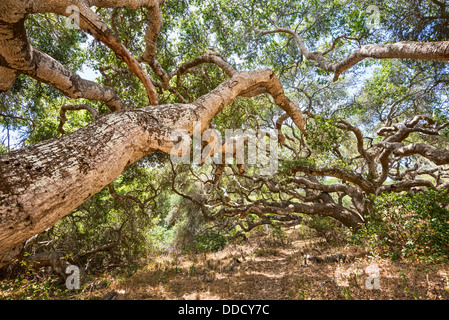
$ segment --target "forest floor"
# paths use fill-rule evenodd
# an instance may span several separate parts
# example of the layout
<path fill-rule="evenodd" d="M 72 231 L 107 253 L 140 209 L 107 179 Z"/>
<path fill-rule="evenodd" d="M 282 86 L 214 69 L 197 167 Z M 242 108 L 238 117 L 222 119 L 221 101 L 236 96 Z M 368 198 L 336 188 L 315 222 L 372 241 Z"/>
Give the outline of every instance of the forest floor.
<path fill-rule="evenodd" d="M 297 229 L 289 229 L 288 234 L 288 241 L 275 241 L 269 237 L 257 237 L 240 244 L 233 244 L 218 252 L 186 255 L 175 258 L 171 257 L 162 257 L 136 272 L 133 276 L 116 283 L 112 283 L 108 290 L 114 290 L 119 293 L 116 299 L 174 299 L 178 300 L 237 299 L 253 300 L 326 299 L 449 299 L 449 263 L 429 264 L 404 261 L 398 262 L 371 256 L 358 246 L 330 245 L 318 238 L 305 239 Z M 307 254 L 320 257 L 341 254 L 347 257 L 346 261 L 316 263 L 305 258 Z"/>
<path fill-rule="evenodd" d="M 239 243 L 228 244 L 222 251 L 210 253 L 192 253 L 178 256 L 168 255 L 151 258 L 141 267 L 129 267 L 126 271 L 112 270 L 87 279 L 80 290 L 52 289 L 54 285 L 24 278 L 16 279 L 13 286 L 12 280 L 0 282 L 0 299 L 102 299 L 108 293 L 114 292 L 115 299 L 122 300 L 166 299 L 175 300 L 287 300 L 310 299 L 322 300 L 367 299 L 416 299 L 449 300 L 449 262 L 436 264 L 405 260 L 394 262 L 390 259 L 371 256 L 368 251 L 359 246 L 330 244 L 315 236 L 307 236 L 299 229 L 292 228 L 287 230 L 287 237 L 280 239 L 268 234 L 259 234 Z M 346 260 L 333 262 L 316 261 L 320 258 L 330 257 L 337 254 L 345 255 Z M 307 259 L 307 255 L 319 258 Z"/>

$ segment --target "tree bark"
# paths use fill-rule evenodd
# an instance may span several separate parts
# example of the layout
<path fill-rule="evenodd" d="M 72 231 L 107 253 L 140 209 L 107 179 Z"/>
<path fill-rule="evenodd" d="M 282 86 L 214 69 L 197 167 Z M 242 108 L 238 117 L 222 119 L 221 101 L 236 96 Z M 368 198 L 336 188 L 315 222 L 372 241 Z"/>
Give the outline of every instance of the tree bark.
<path fill-rule="evenodd" d="M 84 128 L 56 139 L 47 140 L 27 148 L 0 155 L 0 266 L 12 260 L 20 249 L 21 244 L 34 235 L 45 230 L 114 180 L 130 165 L 145 155 L 155 151 L 170 153 L 177 141 L 174 141 L 174 130 L 184 130 L 192 134 L 194 121 L 201 121 L 204 131 L 210 120 L 240 95 L 258 88 L 264 88 L 273 96 L 276 103 L 290 115 L 300 129 L 304 130 L 304 119 L 298 107 L 286 97 L 277 76 L 269 69 L 238 73 L 209 93 L 190 104 L 175 104 L 159 106 L 150 106 L 140 109 L 125 110 L 103 115 Z"/>
<path fill-rule="evenodd" d="M 97 121 L 78 131 L 60 138 L 46 141 L 28 148 L 0 155 L 0 261 L 6 259 L 1 255 L 32 236 L 45 230 L 112 181 L 130 164 L 157 147 L 157 143 L 164 138 L 161 129 L 152 129 L 158 127 L 157 120 L 143 112 L 119 112 L 102 117 Z"/>
<path fill-rule="evenodd" d="M 418 154 L 432 161 L 437 165 L 444 165 L 449 164 L 449 150 L 442 150 L 427 144 L 423 143 L 411 143 L 411 144 L 404 146 L 398 148 L 393 151 L 394 155 L 400 157 L 404 157 L 416 154 Z"/>

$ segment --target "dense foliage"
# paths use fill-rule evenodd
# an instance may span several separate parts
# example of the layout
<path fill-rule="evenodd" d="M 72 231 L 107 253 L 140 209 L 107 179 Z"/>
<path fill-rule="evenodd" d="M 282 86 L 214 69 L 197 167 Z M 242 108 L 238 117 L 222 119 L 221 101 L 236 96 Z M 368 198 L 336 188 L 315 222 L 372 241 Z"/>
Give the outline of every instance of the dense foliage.
<path fill-rule="evenodd" d="M 447 195 L 433 190 L 415 194 L 395 194 L 376 198 L 376 215 L 369 220 L 365 229 L 353 237 L 360 243 L 372 247 L 373 251 L 383 255 L 387 255 L 395 259 L 403 258 L 420 259 L 429 259 L 433 261 L 443 261 L 449 259 L 449 248 L 447 239 L 449 235 L 449 220 L 448 210 L 449 200 Z"/>

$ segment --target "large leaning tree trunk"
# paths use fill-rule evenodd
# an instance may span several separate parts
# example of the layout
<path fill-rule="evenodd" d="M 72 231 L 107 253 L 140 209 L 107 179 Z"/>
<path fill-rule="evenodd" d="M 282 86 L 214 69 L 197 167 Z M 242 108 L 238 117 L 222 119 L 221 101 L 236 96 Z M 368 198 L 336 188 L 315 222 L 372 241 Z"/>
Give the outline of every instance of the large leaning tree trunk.
<path fill-rule="evenodd" d="M 237 97 L 259 88 L 264 88 L 272 95 L 277 104 L 289 114 L 299 128 L 304 129 L 304 120 L 297 106 L 285 96 L 278 78 L 270 69 L 238 73 L 211 92 L 190 104 L 172 104 L 120 111 L 104 115 L 84 128 L 60 138 L 45 141 L 28 148 L 0 155 L 0 261 L 7 262 L 16 256 L 23 242 L 48 228 L 114 180 L 125 168 L 145 155 L 157 151 L 169 153 L 177 143 L 175 131 L 184 130 L 192 134 L 194 122 L 201 121 L 203 130 L 207 129 L 210 120 Z"/>

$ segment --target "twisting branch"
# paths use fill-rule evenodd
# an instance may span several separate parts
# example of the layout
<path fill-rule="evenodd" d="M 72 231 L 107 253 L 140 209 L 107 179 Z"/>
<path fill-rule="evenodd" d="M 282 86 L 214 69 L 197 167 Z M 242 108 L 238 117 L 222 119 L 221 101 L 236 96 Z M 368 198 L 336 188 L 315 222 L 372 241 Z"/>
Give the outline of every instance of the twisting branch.
<path fill-rule="evenodd" d="M 346 70 L 350 68 L 359 62 L 367 58 L 382 59 L 390 59 L 394 58 L 401 59 L 430 60 L 445 61 L 449 61 L 449 41 L 431 42 L 402 42 L 380 45 L 374 44 L 364 45 L 359 49 L 351 52 L 345 59 L 336 62 L 332 62 L 326 59 L 323 52 L 316 51 L 311 53 L 305 44 L 304 40 L 293 30 L 286 28 L 275 28 L 277 29 L 266 31 L 262 31 L 261 35 L 277 33 L 284 33 L 292 35 L 302 55 L 308 59 L 317 62 L 318 66 L 326 71 L 334 73 L 334 81 L 338 80 L 339 76 Z"/>
<path fill-rule="evenodd" d="M 96 39 L 102 42 L 107 46 L 128 65 L 129 69 L 138 77 L 143 84 L 145 88 L 151 105 L 158 105 L 158 99 L 156 90 L 148 75 L 146 73 L 129 51 L 113 34 L 100 19 L 87 5 L 84 4 L 80 6 L 80 14 L 81 18 L 80 23 L 80 27 L 85 30 L 91 32 Z"/>
<path fill-rule="evenodd" d="M 412 133 L 421 133 L 429 135 L 439 135 L 440 131 L 448 127 L 449 126 L 449 122 L 439 124 L 429 117 L 418 115 L 404 124 L 396 124 L 390 127 L 385 127 L 378 131 L 378 135 L 387 137 L 382 141 L 376 145 L 384 149 L 383 150 L 382 160 L 386 166 L 386 158 L 392 153 L 397 157 L 405 157 L 413 155 L 420 155 L 432 161 L 437 165 L 449 164 L 449 152 L 424 143 L 412 143 L 405 146 L 402 142 Z M 418 126 L 421 121 L 425 122 L 423 126 Z"/>
<path fill-rule="evenodd" d="M 140 199 L 132 195 L 128 194 L 122 195 L 117 193 L 114 186 L 114 183 L 110 183 L 109 185 L 108 183 L 108 188 L 109 192 L 114 199 L 120 202 L 129 201 L 127 200 L 135 202 L 140 208 L 142 211 L 143 213 L 144 209 L 144 205 L 140 200 Z"/>
<path fill-rule="evenodd" d="M 144 52 L 140 60 L 147 62 L 153 70 L 158 76 L 162 81 L 162 87 L 166 90 L 170 90 L 169 77 L 166 71 L 162 67 L 159 63 L 156 57 L 157 51 L 157 39 L 163 22 L 160 10 L 159 4 L 156 0 L 152 5 L 147 6 L 148 10 L 148 19 L 149 23 L 146 31 L 145 38 L 146 47 Z"/>
<path fill-rule="evenodd" d="M 344 35 L 340 36 L 337 36 L 339 37 L 335 38 L 330 48 L 323 52 L 322 55 L 324 56 L 331 52 L 335 49 L 337 42 L 342 39 L 350 40 L 354 40 L 358 42 L 359 44 L 362 39 L 360 38 L 349 37 Z"/>
<path fill-rule="evenodd" d="M 123 236 L 123 229 L 127 222 L 128 222 L 128 218 L 122 222 L 121 226 L 117 229 L 113 229 L 117 234 L 117 240 L 114 241 L 103 245 L 101 245 L 90 250 L 83 252 L 77 253 L 73 258 L 74 261 L 78 261 L 78 260 L 95 254 L 99 252 L 108 251 L 109 251 L 119 246 L 122 240 Z"/>
<path fill-rule="evenodd" d="M 25 14 L 52 12 L 61 15 L 68 16 L 72 13 L 65 10 L 74 3 L 67 0 L 51 0 L 32 2 L 18 1 L 14 3 L 15 7 L 8 2 L 2 4 L 10 7 L 0 9 L 11 13 L 15 17 L 12 21 L 1 25 L 0 54 L 6 58 L 2 62 L 0 72 L 8 75 L 8 79 L 2 87 L 8 88 L 14 76 L 22 73 L 49 84 L 60 90 L 66 95 L 72 98 L 82 98 L 99 101 L 104 101 L 113 110 L 120 110 L 122 105 L 120 100 L 112 89 L 80 78 L 49 56 L 32 47 L 29 43 L 24 26 Z M 97 5 L 101 7 L 116 7 L 126 5 L 137 6 L 146 6 L 150 1 L 113 1 L 104 1 L 100 3 L 96 1 L 79 0 L 76 4 L 79 9 L 80 17 L 80 28 L 89 32 L 98 40 L 102 42 L 127 64 L 129 68 L 142 82 L 147 92 L 151 104 L 157 105 L 158 101 L 156 91 L 148 76 L 128 50 L 113 34 L 95 13 L 88 7 Z M 14 54 L 10 51 L 11 47 L 21 48 L 21 50 L 15 50 Z M 12 74 L 10 70 L 15 70 Z M 55 70 L 59 71 L 55 75 Z"/>
<path fill-rule="evenodd" d="M 229 64 L 226 60 L 220 53 L 209 50 L 207 50 L 204 54 L 190 61 L 184 63 L 177 69 L 173 71 L 168 75 L 169 79 L 173 78 L 175 75 L 177 78 L 178 87 L 180 86 L 180 82 L 181 76 L 187 73 L 192 73 L 193 68 L 205 63 L 210 63 L 214 64 L 223 70 L 223 71 L 227 76 L 232 77 L 237 73 L 234 67 Z M 248 98 L 256 96 L 260 94 L 268 92 L 266 88 L 262 87 L 246 92 L 241 94 L 242 97 L 248 97 Z"/>
<path fill-rule="evenodd" d="M 449 150 L 442 150 L 430 145 L 423 143 L 412 143 L 407 145 L 398 144 L 394 144 L 386 145 L 387 148 L 392 148 L 395 156 L 400 157 L 404 157 L 417 154 L 422 156 L 432 161 L 437 165 L 444 165 L 449 164 Z"/>
<path fill-rule="evenodd" d="M 374 156 L 367 151 L 364 147 L 364 138 L 362 133 L 359 128 L 350 124 L 350 123 L 345 120 L 339 118 L 338 122 L 337 127 L 341 129 L 353 132 L 356 138 L 357 144 L 357 149 L 359 154 L 367 161 L 368 165 L 369 173 L 371 177 L 375 177 L 376 175 L 376 168 L 377 166 L 374 160 Z"/>
<path fill-rule="evenodd" d="M 206 63 L 212 63 L 216 65 L 222 69 L 224 73 L 231 77 L 237 72 L 230 64 L 226 62 L 226 61 L 222 55 L 213 51 L 209 50 L 202 55 L 190 61 L 184 63 L 178 68 L 169 74 L 170 79 L 175 76 L 179 77 L 187 73 L 193 68 L 201 64 Z"/>
<path fill-rule="evenodd" d="M 29 42 L 24 25 L 24 19 L 18 16 L 18 22 L 6 23 L 0 25 L 0 54 L 3 58 L 0 64 L 0 91 L 8 90 L 12 85 L 16 77 L 20 74 L 25 74 L 35 79 L 51 85 L 62 92 L 68 97 L 76 99 L 82 98 L 95 101 L 102 101 L 113 111 L 121 110 L 123 106 L 120 99 L 112 88 L 100 85 L 94 82 L 83 79 L 64 66 L 58 61 L 46 54 L 32 47 Z M 8 8 L 14 13 L 14 8 Z"/>
<path fill-rule="evenodd" d="M 77 110 L 75 111 L 81 110 L 85 110 L 91 113 L 94 121 L 97 119 L 98 115 L 98 111 L 94 108 L 91 106 L 84 104 L 81 104 L 77 105 L 64 105 L 61 107 L 60 114 L 60 122 L 58 127 L 57 130 L 59 132 L 63 135 L 66 133 L 63 128 L 64 125 L 67 120 L 66 115 L 66 111 L 71 110 Z"/>

